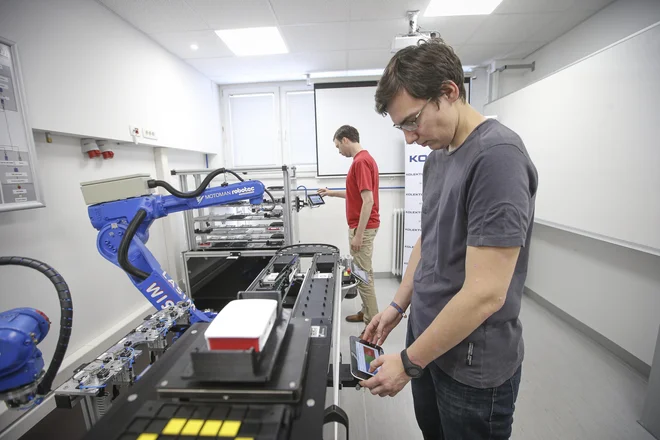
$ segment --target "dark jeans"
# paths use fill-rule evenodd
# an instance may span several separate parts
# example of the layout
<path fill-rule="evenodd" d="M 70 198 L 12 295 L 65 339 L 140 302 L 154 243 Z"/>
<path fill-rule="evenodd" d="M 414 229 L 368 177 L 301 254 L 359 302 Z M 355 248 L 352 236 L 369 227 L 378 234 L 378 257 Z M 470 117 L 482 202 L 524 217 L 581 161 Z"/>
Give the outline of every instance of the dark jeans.
<path fill-rule="evenodd" d="M 503 440 L 511 438 L 513 415 L 521 377 L 521 368 L 509 379 L 497 388 L 478 389 L 457 382 L 441 370 L 433 361 L 425 369 L 422 377 L 411 381 L 416 419 L 425 440 Z M 407 346 L 411 345 L 414 341 L 409 322 L 407 337 Z"/>

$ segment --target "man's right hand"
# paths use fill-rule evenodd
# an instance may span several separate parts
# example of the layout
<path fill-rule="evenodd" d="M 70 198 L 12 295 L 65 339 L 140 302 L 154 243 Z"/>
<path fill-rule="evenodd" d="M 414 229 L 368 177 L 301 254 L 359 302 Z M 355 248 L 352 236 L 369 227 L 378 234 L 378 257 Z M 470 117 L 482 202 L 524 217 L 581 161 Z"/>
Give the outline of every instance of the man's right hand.
<path fill-rule="evenodd" d="M 382 346 L 391 331 L 398 325 L 402 318 L 402 316 L 393 306 L 388 306 L 384 311 L 377 314 L 372 319 L 362 335 L 362 339 L 376 345 Z"/>
<path fill-rule="evenodd" d="M 324 197 L 328 196 L 329 197 L 333 197 L 333 191 L 328 189 L 329 188 L 319 188 L 317 192 L 320 195 Z"/>

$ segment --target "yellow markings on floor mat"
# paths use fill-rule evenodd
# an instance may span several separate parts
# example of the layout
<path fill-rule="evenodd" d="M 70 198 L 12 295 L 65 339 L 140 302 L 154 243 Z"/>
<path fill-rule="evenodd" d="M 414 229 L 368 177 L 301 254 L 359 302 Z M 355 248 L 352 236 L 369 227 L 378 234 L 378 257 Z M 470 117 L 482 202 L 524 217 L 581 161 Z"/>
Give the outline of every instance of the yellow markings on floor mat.
<path fill-rule="evenodd" d="M 241 425 L 241 422 L 237 421 L 225 421 L 220 430 L 218 434 L 219 437 L 234 437 L 237 435 Z"/>
<path fill-rule="evenodd" d="M 210 437 L 216 437 L 221 426 L 223 422 L 220 420 L 207 420 L 204 424 L 200 431 L 199 436 Z"/>
<path fill-rule="evenodd" d="M 197 436 L 201 429 L 204 423 L 204 420 L 196 419 L 190 419 L 186 424 L 181 431 L 180 436 Z"/>
<path fill-rule="evenodd" d="M 168 423 L 163 430 L 161 434 L 168 435 L 178 435 L 186 423 L 188 419 L 178 418 L 172 418 Z"/>

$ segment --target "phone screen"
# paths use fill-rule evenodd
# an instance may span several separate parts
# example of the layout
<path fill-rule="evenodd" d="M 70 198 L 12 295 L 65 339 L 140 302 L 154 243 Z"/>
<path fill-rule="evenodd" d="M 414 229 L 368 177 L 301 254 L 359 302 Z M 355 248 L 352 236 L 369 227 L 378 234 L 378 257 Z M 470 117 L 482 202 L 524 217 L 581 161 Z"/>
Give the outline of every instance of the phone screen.
<path fill-rule="evenodd" d="M 370 371 L 370 365 L 373 361 L 379 357 L 379 351 L 373 348 L 356 341 L 355 344 L 356 344 L 357 366 L 358 370 L 371 376 L 372 376 L 378 372 L 378 369 L 372 373 Z"/>

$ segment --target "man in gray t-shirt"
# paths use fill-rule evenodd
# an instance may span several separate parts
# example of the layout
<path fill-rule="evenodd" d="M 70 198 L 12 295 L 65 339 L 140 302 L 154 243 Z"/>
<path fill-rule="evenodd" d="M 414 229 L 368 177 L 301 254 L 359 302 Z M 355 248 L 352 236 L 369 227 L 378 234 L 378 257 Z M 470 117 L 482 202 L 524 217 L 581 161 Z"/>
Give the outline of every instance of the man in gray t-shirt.
<path fill-rule="evenodd" d="M 437 39 L 399 51 L 390 61 L 376 91 L 376 110 L 382 114 L 388 113 L 397 128 L 403 130 L 407 142 L 427 146 L 432 150 L 424 166 L 422 220 L 422 234 L 412 253 L 406 273 L 390 307 L 374 317 L 364 333 L 364 339 L 380 345 L 405 315 L 405 310 L 410 306 L 407 346 L 400 354 L 386 354 L 372 363 L 372 369 L 381 368 L 375 376 L 361 384 L 380 396 L 395 396 L 411 379 L 416 417 L 425 439 L 506 439 L 510 437 L 514 408 L 520 382 L 523 351 L 522 327 L 518 318 L 526 275 L 537 185 L 537 173 L 519 136 L 495 120 L 488 120 L 466 103 L 461 63 L 451 48 Z"/>

